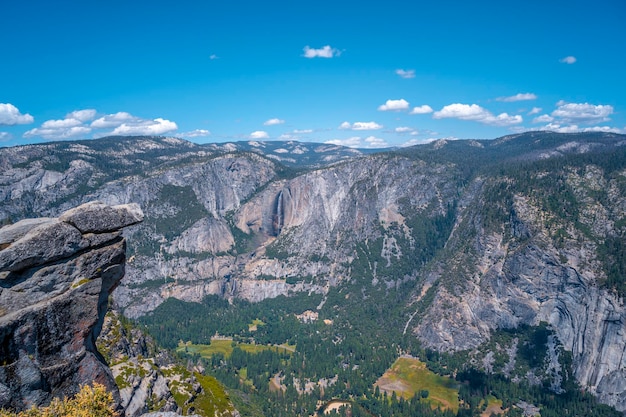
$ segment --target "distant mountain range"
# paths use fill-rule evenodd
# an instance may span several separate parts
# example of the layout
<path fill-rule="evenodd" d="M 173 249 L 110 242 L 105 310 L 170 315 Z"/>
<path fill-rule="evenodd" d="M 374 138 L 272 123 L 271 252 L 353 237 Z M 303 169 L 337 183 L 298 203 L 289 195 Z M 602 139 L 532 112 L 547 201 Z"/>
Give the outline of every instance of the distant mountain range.
<path fill-rule="evenodd" d="M 171 297 L 188 302 L 200 302 L 208 295 L 259 302 L 282 295 L 313 294 L 321 295 L 320 316 L 331 313 L 355 325 L 349 312 L 394 302 L 386 317 L 372 317 L 372 326 L 390 326 L 398 340 L 406 336 L 435 351 L 456 352 L 482 348 L 496 330 L 547 323 L 557 339 L 546 364 L 558 365 L 560 348 L 571 353 L 573 374 L 582 387 L 621 410 L 626 410 L 626 336 L 623 332 L 626 310 L 622 302 L 626 287 L 626 136 L 616 134 L 531 132 L 489 140 L 443 140 L 407 148 L 369 151 L 316 143 L 254 141 L 199 145 L 168 137 L 112 137 L 95 140 L 51 143 L 0 149 L 0 220 L 9 223 L 25 217 L 53 216 L 87 201 L 98 200 L 111 204 L 139 203 L 145 215 L 144 222 L 124 231 L 129 243 L 127 273 L 115 295 L 116 306 L 128 316 L 137 319 L 157 310 Z M 558 377 L 546 378 L 559 391 Z"/>

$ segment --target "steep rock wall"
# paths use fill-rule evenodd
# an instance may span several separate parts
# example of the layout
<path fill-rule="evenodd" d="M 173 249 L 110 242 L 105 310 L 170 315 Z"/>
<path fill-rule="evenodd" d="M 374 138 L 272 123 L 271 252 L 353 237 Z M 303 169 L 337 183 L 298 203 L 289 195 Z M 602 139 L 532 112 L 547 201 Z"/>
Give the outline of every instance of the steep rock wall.
<path fill-rule="evenodd" d="M 545 209 L 532 194 L 515 194 L 511 203 L 509 218 L 504 228 L 485 228 L 485 211 L 482 205 L 500 203 L 486 200 L 482 181 L 477 182 L 457 220 L 457 226 L 448 244 L 445 260 L 433 267 L 423 282 L 427 285 L 439 283 L 434 300 L 424 317 L 414 328 L 415 334 L 429 347 L 444 351 L 454 351 L 474 348 L 489 339 L 491 330 L 513 328 L 523 324 L 537 325 L 541 322 L 549 323 L 564 348 L 572 352 L 574 374 L 581 386 L 597 395 L 601 401 L 626 411 L 626 335 L 623 330 L 626 319 L 626 305 L 616 292 L 601 285 L 607 279 L 598 255 L 598 247 L 606 237 L 616 232 L 613 219 L 623 219 L 626 215 L 624 208 L 625 196 L 615 190 L 616 184 L 605 182 L 597 167 L 588 166 L 578 174 L 570 172 L 568 180 L 572 185 L 581 215 L 578 225 Z M 592 196 L 601 188 L 607 190 L 606 200 Z"/>

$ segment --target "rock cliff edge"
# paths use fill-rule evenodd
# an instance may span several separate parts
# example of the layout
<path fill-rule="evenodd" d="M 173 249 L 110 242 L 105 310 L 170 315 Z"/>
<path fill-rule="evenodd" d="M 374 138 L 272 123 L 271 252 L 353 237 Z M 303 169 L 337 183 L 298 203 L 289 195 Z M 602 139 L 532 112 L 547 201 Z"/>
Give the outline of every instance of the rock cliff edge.
<path fill-rule="evenodd" d="M 111 373 L 97 349 L 95 342 L 101 330 L 110 295 L 123 277 L 125 269 L 125 241 L 121 234 L 121 228 L 143 221 L 143 213 L 137 204 L 109 206 L 99 202 L 91 202 L 67 211 L 57 218 L 26 219 L 0 229 L 0 408 L 27 409 L 34 405 L 45 405 L 54 397 L 74 395 L 83 384 L 98 382 L 106 386 L 119 402 L 119 394 Z"/>

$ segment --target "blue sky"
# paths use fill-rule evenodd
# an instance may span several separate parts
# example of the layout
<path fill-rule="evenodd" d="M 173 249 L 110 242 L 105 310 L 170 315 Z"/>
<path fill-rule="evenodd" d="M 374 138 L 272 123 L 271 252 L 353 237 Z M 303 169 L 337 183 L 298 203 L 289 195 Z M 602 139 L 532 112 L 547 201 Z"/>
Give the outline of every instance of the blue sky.
<path fill-rule="evenodd" d="M 383 2 L 325 1 L 120 1 L 95 2 L 22 0 L 3 3 L 0 33 L 3 43 L 0 65 L 0 146 L 72 139 L 88 139 L 114 134 L 152 134 L 181 137 L 200 143 L 253 139 L 328 142 L 361 147 L 401 146 L 441 138 L 490 138 L 533 129 L 564 131 L 606 130 L 626 134 L 626 4 L 623 0 L 502 2 L 498 1 L 387 1 Z"/>

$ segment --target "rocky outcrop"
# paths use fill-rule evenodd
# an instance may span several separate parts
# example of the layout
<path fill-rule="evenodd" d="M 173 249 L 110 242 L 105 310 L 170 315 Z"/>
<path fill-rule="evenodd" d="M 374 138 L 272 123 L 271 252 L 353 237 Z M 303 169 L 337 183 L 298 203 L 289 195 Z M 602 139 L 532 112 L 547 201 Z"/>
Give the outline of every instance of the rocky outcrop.
<path fill-rule="evenodd" d="M 125 259 L 125 241 L 121 235 L 121 228 L 143 221 L 143 214 L 138 205 L 132 204 L 111 207 L 99 202 L 91 202 L 63 213 L 60 217 L 20 221 L 0 229 L 0 377 L 0 407 L 21 410 L 48 403 L 52 398 L 72 395 L 78 392 L 81 384 L 102 383 L 120 400 L 110 371 L 95 346 L 107 308 L 109 296 L 124 275 Z"/>
<path fill-rule="evenodd" d="M 180 360 L 173 357 L 169 351 L 159 348 L 151 337 L 135 327 L 116 311 L 112 309 L 106 314 L 97 346 L 109 364 L 119 390 L 122 405 L 126 417 L 141 417 L 159 415 L 169 416 L 190 415 L 195 412 L 202 416 L 221 417 L 235 417 L 240 415 L 217 381 L 203 374 L 203 369 L 201 365 L 192 366 L 190 361 L 187 367 L 183 366 Z"/>

